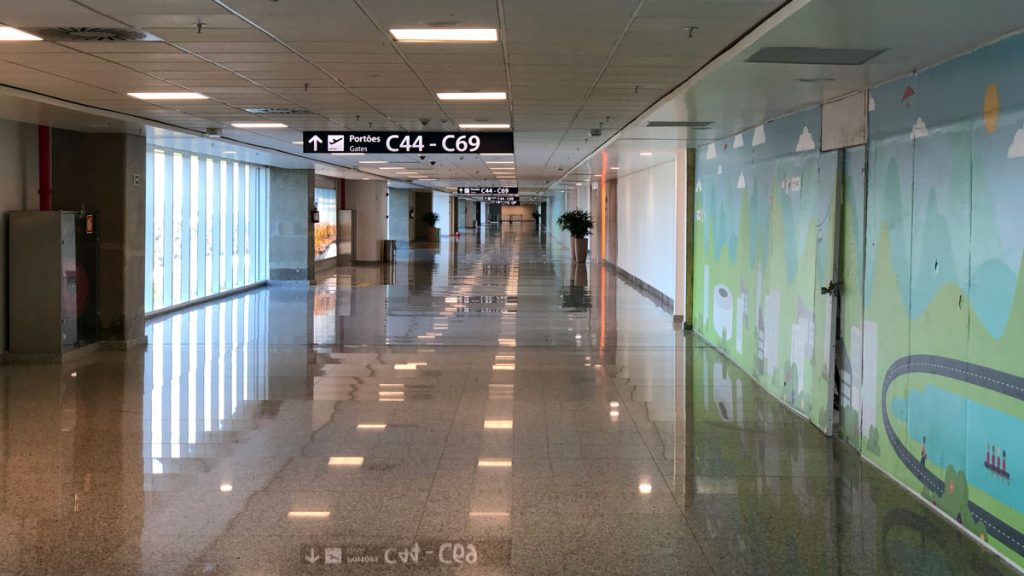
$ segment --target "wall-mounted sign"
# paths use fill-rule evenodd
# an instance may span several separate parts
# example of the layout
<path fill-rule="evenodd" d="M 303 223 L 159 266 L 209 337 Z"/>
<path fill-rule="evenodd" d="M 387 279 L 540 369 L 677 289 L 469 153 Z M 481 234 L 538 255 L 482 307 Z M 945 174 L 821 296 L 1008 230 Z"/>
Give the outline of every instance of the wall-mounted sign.
<path fill-rule="evenodd" d="M 458 187 L 457 194 L 480 195 L 519 195 L 518 187 Z"/>
<path fill-rule="evenodd" d="M 514 141 L 512 132 L 347 132 L 307 131 L 303 134 L 303 153 L 326 153 L 407 154 L 481 154 L 514 153 Z"/>

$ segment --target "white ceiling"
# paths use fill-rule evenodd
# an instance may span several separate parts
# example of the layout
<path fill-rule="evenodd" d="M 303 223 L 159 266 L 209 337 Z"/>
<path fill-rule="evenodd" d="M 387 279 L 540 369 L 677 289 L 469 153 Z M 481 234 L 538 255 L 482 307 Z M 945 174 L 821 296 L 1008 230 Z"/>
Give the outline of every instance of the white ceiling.
<path fill-rule="evenodd" d="M 566 182 L 588 181 L 601 173 L 602 163 L 620 168 L 607 177 L 629 174 L 674 159 L 676 150 L 723 138 L 777 117 L 830 101 L 949 59 L 1024 28 L 1024 2 L 1012 0 L 793 0 L 740 42 L 629 125 L 606 146 L 569 172 Z M 747 63 L 747 58 L 763 47 L 796 47 L 886 49 L 883 54 L 861 66 L 832 66 Z M 705 130 L 645 127 L 648 121 L 711 121 L 715 124 Z M 831 78 L 828 82 L 807 83 L 800 79 Z M 564 190 L 562 182 L 555 189 Z"/>
<path fill-rule="evenodd" d="M 22 28 L 62 26 L 128 27 L 156 35 L 162 42 L 0 43 L 0 80 L 2 84 L 188 131 L 202 132 L 211 127 L 223 127 L 225 138 L 297 155 L 301 129 L 424 129 L 442 130 L 466 121 L 511 122 L 515 134 L 518 183 L 525 190 L 542 191 L 780 6 L 785 0 L 174 0 L 5 0 L 0 16 L 2 24 Z M 386 158 L 393 163 L 405 163 L 432 186 L 495 184 L 494 177 L 480 157 L 439 156 L 435 167 L 410 156 Z M 493 44 L 396 44 L 387 35 L 388 28 L 432 26 L 497 27 L 501 41 Z M 252 107 L 301 108 L 311 113 L 267 118 L 289 124 L 289 130 L 242 131 L 227 127 L 230 122 L 259 120 L 242 109 Z M 209 101 L 154 104 L 127 98 L 128 91 L 174 91 L 184 88 L 211 96 Z M 510 101 L 486 103 L 438 102 L 435 92 L 464 90 L 506 91 Z M 317 157 L 319 164 L 358 168 L 357 158 Z M 592 128 L 602 128 L 602 137 L 589 137 Z M 363 165 L 365 173 L 387 174 Z M 687 27 L 698 27 L 689 39 Z"/>

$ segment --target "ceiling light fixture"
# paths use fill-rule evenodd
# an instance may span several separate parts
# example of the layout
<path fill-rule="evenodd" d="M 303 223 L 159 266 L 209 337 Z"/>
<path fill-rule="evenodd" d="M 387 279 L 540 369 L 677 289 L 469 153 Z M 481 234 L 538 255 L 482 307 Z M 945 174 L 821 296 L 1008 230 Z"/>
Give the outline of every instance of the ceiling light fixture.
<path fill-rule="evenodd" d="M 361 160 L 360 159 L 359 164 L 387 164 L 387 161 L 379 160 Z"/>
<path fill-rule="evenodd" d="M 246 129 L 260 129 L 283 128 L 288 128 L 287 124 L 272 122 L 241 122 L 237 123 L 232 123 L 231 126 L 235 128 Z"/>
<path fill-rule="evenodd" d="M 502 101 L 507 99 L 507 94 L 504 92 L 441 92 L 437 94 L 438 99 L 444 101 Z"/>
<path fill-rule="evenodd" d="M 516 162 L 514 161 L 486 161 L 485 163 L 489 165 L 506 164 L 513 164 Z"/>
<path fill-rule="evenodd" d="M 494 129 L 510 129 L 510 124 L 504 123 L 469 123 L 465 124 L 459 124 L 460 129 L 472 130 L 477 129 L 477 130 Z"/>
<path fill-rule="evenodd" d="M 41 41 L 42 38 L 22 31 L 13 27 L 0 26 L 0 41 Z"/>
<path fill-rule="evenodd" d="M 126 95 L 137 99 L 151 101 L 180 100 L 207 100 L 208 96 L 195 92 L 131 92 Z"/>
<path fill-rule="evenodd" d="M 380 170 L 404 170 L 404 168 L 395 166 L 387 166 L 378 168 Z"/>
<path fill-rule="evenodd" d="M 423 29 L 391 29 L 390 33 L 395 40 L 401 42 L 496 42 L 498 38 L 497 30 L 492 28 L 482 29 L 431 28 Z"/>
<path fill-rule="evenodd" d="M 639 155 L 642 156 L 651 156 L 654 154 L 651 152 L 640 152 Z"/>

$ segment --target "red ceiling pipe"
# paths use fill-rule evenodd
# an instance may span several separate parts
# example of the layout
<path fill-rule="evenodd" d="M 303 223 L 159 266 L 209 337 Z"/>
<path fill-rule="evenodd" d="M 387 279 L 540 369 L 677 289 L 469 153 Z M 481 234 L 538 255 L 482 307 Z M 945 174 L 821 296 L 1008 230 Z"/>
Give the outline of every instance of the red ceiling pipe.
<path fill-rule="evenodd" d="M 51 152 L 51 130 L 49 126 L 38 125 L 38 155 L 39 177 L 39 210 L 50 210 L 52 207 L 52 189 L 51 166 L 52 159 Z"/>

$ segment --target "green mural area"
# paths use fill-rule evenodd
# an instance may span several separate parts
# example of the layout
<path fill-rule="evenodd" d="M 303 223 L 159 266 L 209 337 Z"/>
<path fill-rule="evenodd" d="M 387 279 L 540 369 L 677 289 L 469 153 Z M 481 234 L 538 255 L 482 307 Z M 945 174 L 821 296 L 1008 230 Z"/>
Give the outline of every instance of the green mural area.
<path fill-rule="evenodd" d="M 872 89 L 869 100 L 868 145 L 845 151 L 839 163 L 834 154 L 820 153 L 820 108 L 788 116 L 700 149 L 697 163 L 694 328 L 776 396 L 825 429 L 831 429 L 829 301 L 817 292 L 830 275 L 833 236 L 840 246 L 839 276 L 842 286 L 836 330 L 839 341 L 836 383 L 842 408 L 836 432 L 869 459 L 1018 564 L 1024 564 L 1024 447 L 1024 277 L 1024 225 L 1024 62 L 1024 37 L 1014 37 L 919 74 Z M 842 203 L 834 206 L 836 170 L 840 170 Z M 841 217 L 837 235 L 832 224 Z"/>

